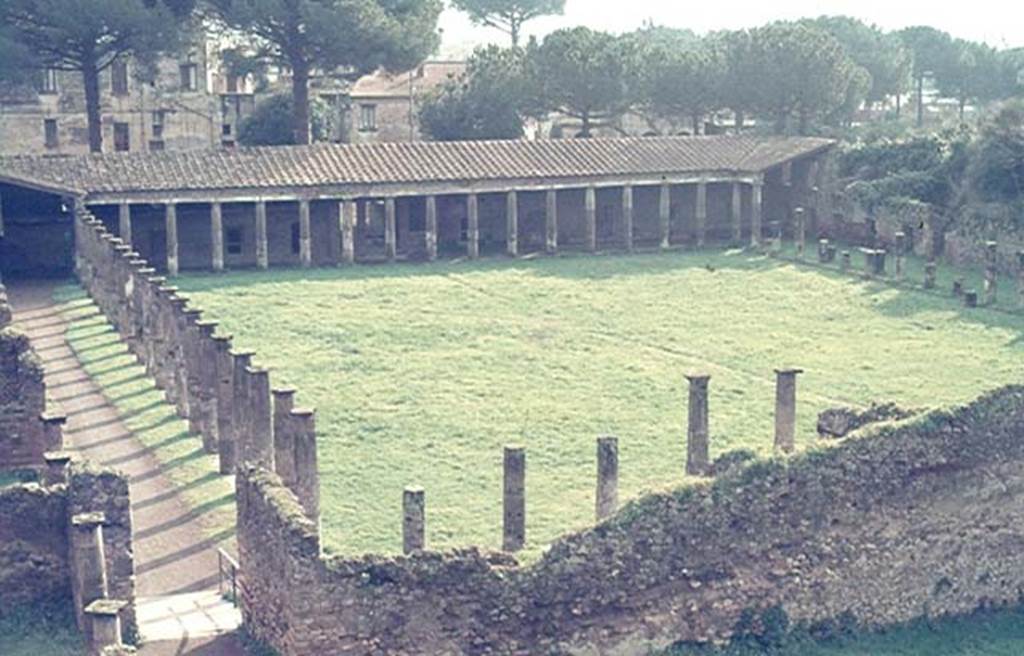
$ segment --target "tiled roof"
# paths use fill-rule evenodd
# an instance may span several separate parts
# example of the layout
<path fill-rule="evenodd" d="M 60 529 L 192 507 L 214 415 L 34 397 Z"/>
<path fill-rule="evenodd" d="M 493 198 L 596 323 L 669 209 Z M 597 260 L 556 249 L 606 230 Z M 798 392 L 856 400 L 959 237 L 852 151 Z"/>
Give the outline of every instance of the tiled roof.
<path fill-rule="evenodd" d="M 388 98 L 409 98 L 430 91 L 451 78 L 457 77 L 466 70 L 466 62 L 452 61 L 429 61 L 423 63 L 418 69 L 406 73 L 390 74 L 382 71 L 362 77 L 354 84 L 350 94 L 353 99 Z"/>
<path fill-rule="evenodd" d="M 146 192 L 194 191 L 299 190 L 303 188 L 426 183 L 480 183 L 491 181 L 571 179 L 725 173 L 756 174 L 790 160 L 830 147 L 833 141 L 818 138 L 786 137 L 708 136 L 522 141 L 429 142 L 352 145 L 327 144 L 176 152 L 95 154 L 59 157 L 44 156 L 0 158 L 0 179 L 97 196 Z"/>

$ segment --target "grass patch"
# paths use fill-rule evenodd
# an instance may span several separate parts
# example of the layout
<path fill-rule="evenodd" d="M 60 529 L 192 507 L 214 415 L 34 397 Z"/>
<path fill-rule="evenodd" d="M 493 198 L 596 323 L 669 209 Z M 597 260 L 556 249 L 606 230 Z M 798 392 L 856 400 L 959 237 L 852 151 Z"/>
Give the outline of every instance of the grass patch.
<path fill-rule="evenodd" d="M 510 442 L 526 444 L 528 456 L 528 557 L 534 556 L 554 537 L 592 522 L 595 436 L 608 433 L 620 436 L 622 500 L 683 481 L 686 408 L 685 370 L 700 369 L 711 373 L 712 456 L 740 447 L 767 455 L 773 439 L 774 367 L 796 365 L 805 369 L 798 392 L 798 442 L 801 448 L 816 447 L 815 417 L 824 407 L 892 400 L 906 406 L 932 406 L 968 401 L 984 390 L 1018 380 L 1024 318 L 987 309 L 966 311 L 952 298 L 743 253 L 675 253 L 626 257 L 572 257 L 513 262 L 447 263 L 182 276 L 175 283 L 235 337 L 235 347 L 256 349 L 258 363 L 273 368 L 272 384 L 297 386 L 299 404 L 318 408 L 325 543 L 334 553 L 397 552 L 400 547 L 402 488 L 416 483 L 427 490 L 428 540 L 431 547 L 500 546 L 501 447 Z"/>
<path fill-rule="evenodd" d="M 86 652 L 86 645 L 76 626 L 74 615 L 70 607 L 66 605 L 56 605 L 22 609 L 0 619 L 0 654 L 7 656 L 80 656 Z"/>
<path fill-rule="evenodd" d="M 219 546 L 232 546 L 235 525 L 234 492 L 233 478 L 218 475 L 218 458 L 203 451 L 200 437 L 189 432 L 187 422 L 177 417 L 173 406 L 165 402 L 163 392 L 155 388 L 154 383 L 91 301 L 79 287 L 69 285 L 58 289 L 54 297 L 62 306 L 65 319 L 69 322 L 67 339 L 83 367 L 118 410 L 122 420 L 144 446 L 156 456 L 162 464 L 161 470 L 189 506 L 197 512 L 201 524 L 209 536 L 220 540 Z"/>

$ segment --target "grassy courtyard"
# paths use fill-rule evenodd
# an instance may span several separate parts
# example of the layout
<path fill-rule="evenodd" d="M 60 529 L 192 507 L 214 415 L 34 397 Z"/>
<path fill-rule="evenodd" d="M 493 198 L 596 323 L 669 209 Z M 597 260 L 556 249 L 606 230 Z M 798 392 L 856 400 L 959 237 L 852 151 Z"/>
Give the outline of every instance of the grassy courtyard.
<path fill-rule="evenodd" d="M 257 350 L 259 364 L 271 367 L 273 384 L 297 386 L 299 404 L 318 408 L 325 536 L 328 548 L 340 553 L 395 552 L 400 548 L 400 494 L 406 485 L 422 485 L 427 491 L 428 541 L 432 548 L 500 545 L 501 446 L 520 442 L 528 452 L 528 555 L 536 555 L 552 538 L 592 521 L 595 436 L 611 433 L 620 437 L 621 493 L 625 499 L 682 482 L 686 412 L 684 371 L 703 370 L 711 374 L 712 456 L 737 448 L 771 452 L 775 367 L 793 365 L 806 369 L 798 388 L 798 445 L 815 447 L 815 414 L 826 407 L 890 399 L 906 406 L 931 406 L 966 401 L 986 389 L 1018 380 L 1024 318 L 990 309 L 964 310 L 953 299 L 742 253 L 699 253 L 368 267 L 334 270 L 250 272 L 182 277 L 177 282 L 194 302 L 235 336 L 235 346 Z"/>

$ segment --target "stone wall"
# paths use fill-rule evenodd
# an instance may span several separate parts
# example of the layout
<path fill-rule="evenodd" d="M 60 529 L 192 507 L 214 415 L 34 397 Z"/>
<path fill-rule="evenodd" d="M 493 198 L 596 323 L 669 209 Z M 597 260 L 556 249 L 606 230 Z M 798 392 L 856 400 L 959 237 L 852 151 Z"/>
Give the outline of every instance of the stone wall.
<path fill-rule="evenodd" d="M 506 556 L 467 552 L 353 560 L 321 557 L 316 524 L 305 516 L 293 494 L 273 474 L 250 466 L 238 475 L 238 538 L 244 576 L 243 608 L 248 629 L 284 654 L 330 653 L 339 654 L 644 654 L 677 641 L 727 640 L 743 611 L 780 606 L 792 621 L 811 624 L 850 615 L 865 625 L 884 625 L 918 618 L 970 612 L 981 606 L 1016 603 L 1024 587 L 1024 507 L 1016 501 L 1024 491 L 1024 387 L 1009 387 L 990 393 L 967 406 L 865 431 L 830 448 L 784 460 L 755 462 L 715 481 L 637 500 L 596 528 L 562 538 L 534 566 L 518 567 Z"/>

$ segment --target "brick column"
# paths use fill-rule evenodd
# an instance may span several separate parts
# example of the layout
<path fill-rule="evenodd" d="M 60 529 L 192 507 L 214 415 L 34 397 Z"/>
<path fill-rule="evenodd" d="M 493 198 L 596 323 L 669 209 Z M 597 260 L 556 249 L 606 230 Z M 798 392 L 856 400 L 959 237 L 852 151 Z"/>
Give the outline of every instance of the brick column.
<path fill-rule="evenodd" d="M 294 454 L 295 482 L 293 490 L 309 518 L 319 527 L 320 523 L 320 492 L 315 415 L 314 410 L 304 409 L 296 409 L 291 412 L 294 441 Z"/>
<path fill-rule="evenodd" d="M 591 186 L 585 189 L 585 231 L 586 247 L 588 251 L 592 253 L 597 251 L 597 228 L 596 224 L 597 218 L 596 201 L 597 191 L 595 187 Z"/>
<path fill-rule="evenodd" d="M 618 505 L 618 437 L 606 436 L 597 439 L 597 478 L 595 512 L 596 520 L 600 522 L 616 512 Z"/>
<path fill-rule="evenodd" d="M 224 472 L 224 453 L 221 449 L 221 461 L 222 473 L 234 473 L 235 468 L 246 460 L 248 453 L 248 447 L 247 442 L 252 429 L 249 410 L 248 377 L 247 372 L 252 363 L 253 352 L 249 351 L 230 352 L 232 360 L 231 424 L 230 443 L 231 459 L 233 466 L 229 472 Z"/>
<path fill-rule="evenodd" d="M 44 461 L 46 466 L 43 475 L 43 485 L 50 486 L 67 483 L 68 479 L 68 469 L 72 458 L 71 454 L 65 451 L 51 451 L 43 454 Z"/>
<path fill-rule="evenodd" d="M 796 258 L 800 260 L 804 260 L 806 248 L 806 213 L 804 207 L 797 207 L 794 211 L 794 215 L 796 238 Z"/>
<path fill-rule="evenodd" d="M 632 252 L 634 248 L 634 242 L 633 238 L 634 230 L 634 209 L 633 186 L 627 185 L 623 187 L 622 195 L 623 233 L 624 248 L 629 252 Z"/>
<path fill-rule="evenodd" d="M 218 379 L 217 368 L 217 346 L 214 340 L 214 334 L 219 324 L 214 321 L 201 321 L 196 324 L 198 335 L 196 352 L 198 373 L 197 395 L 199 408 L 199 423 L 204 449 L 208 454 L 218 453 L 217 441 L 218 437 L 217 398 Z"/>
<path fill-rule="evenodd" d="M 224 270 L 225 266 L 223 218 L 222 211 L 222 206 L 220 202 L 212 202 L 210 208 L 211 232 L 211 238 L 212 250 L 211 263 L 213 271 L 220 272 Z"/>
<path fill-rule="evenodd" d="M 850 270 L 852 266 L 851 253 L 847 250 L 843 250 L 840 255 L 840 270 L 845 272 Z"/>
<path fill-rule="evenodd" d="M 503 551 L 514 552 L 521 550 L 525 544 L 525 478 L 526 466 L 525 451 L 522 447 L 514 446 L 506 446 L 504 452 L 503 466 L 504 470 L 503 499 Z"/>
<path fill-rule="evenodd" d="M 312 266 L 312 231 L 310 211 L 310 201 L 302 198 L 299 202 L 300 249 L 300 262 L 302 266 L 307 268 Z"/>
<path fill-rule="evenodd" d="M 776 449 L 785 453 L 791 453 L 795 447 L 796 399 L 796 378 L 803 370 L 790 368 L 792 369 L 775 369 L 776 377 L 775 440 L 774 444 Z"/>
<path fill-rule="evenodd" d="M 760 248 L 763 243 L 763 179 L 759 178 L 752 183 L 751 188 L 751 248 Z"/>
<path fill-rule="evenodd" d="M 84 613 L 88 618 L 89 632 L 90 638 L 89 643 L 90 653 L 102 656 L 108 648 L 122 647 L 120 612 L 129 605 L 127 601 L 108 599 L 99 599 L 91 603 L 84 609 Z"/>
<path fill-rule="evenodd" d="M 409 487 L 404 490 L 403 495 L 403 553 L 409 554 L 425 549 L 425 494 L 423 488 Z"/>
<path fill-rule="evenodd" d="M 507 192 L 506 203 L 506 246 L 507 254 L 512 257 L 517 257 L 519 253 L 518 244 L 518 194 L 515 190 Z"/>
<path fill-rule="evenodd" d="M 84 614 L 84 609 L 95 600 L 106 598 L 108 594 L 108 587 L 102 525 L 106 521 L 103 512 L 94 512 L 75 515 L 71 518 L 70 543 L 70 561 L 73 602 L 79 627 L 88 636 L 90 630 Z"/>
<path fill-rule="evenodd" d="M 438 253 L 437 198 L 433 195 L 428 195 L 425 199 L 425 246 L 428 261 L 436 261 Z"/>
<path fill-rule="evenodd" d="M 257 267 L 264 270 L 269 268 L 269 251 L 267 221 L 267 207 L 265 201 L 260 200 L 255 203 L 255 231 Z"/>
<path fill-rule="evenodd" d="M 706 242 L 707 220 L 707 183 L 703 181 L 696 184 L 695 216 L 696 220 L 696 242 L 697 248 L 703 248 Z"/>
<path fill-rule="evenodd" d="M 894 236 L 894 250 L 893 254 L 894 264 L 894 278 L 899 281 L 903 279 L 904 275 L 904 255 L 907 247 L 906 234 L 901 231 L 897 231 Z"/>
<path fill-rule="evenodd" d="M 731 204 L 731 214 L 732 236 L 734 245 L 739 246 L 742 242 L 742 188 L 739 182 L 733 182 L 731 186 L 732 187 Z"/>
<path fill-rule="evenodd" d="M 710 375 L 701 373 L 685 375 L 689 383 L 687 451 L 686 474 L 702 476 L 708 474 L 710 469 L 709 448 L 709 395 L 708 391 Z"/>
<path fill-rule="evenodd" d="M 358 207 L 355 200 L 344 200 L 339 205 L 339 215 L 341 238 L 342 242 L 341 249 L 341 263 L 349 265 L 354 264 L 356 255 L 355 250 L 355 229 L 358 216 Z"/>
<path fill-rule="evenodd" d="M 132 234 L 131 211 L 130 205 L 126 202 L 119 203 L 119 211 L 118 215 L 119 223 L 119 236 L 125 244 L 132 245 Z"/>
<path fill-rule="evenodd" d="M 667 182 L 663 182 L 660 187 L 659 202 L 660 247 L 664 250 L 670 248 L 671 243 L 671 187 Z"/>
<path fill-rule="evenodd" d="M 294 398 L 297 390 L 290 388 L 280 388 L 272 390 L 273 400 L 273 430 L 274 462 L 275 470 L 287 487 L 294 488 L 296 476 L 295 465 L 295 436 L 292 427 L 292 419 L 291 414 L 294 408 Z"/>
<path fill-rule="evenodd" d="M 467 257 L 474 260 L 479 258 L 479 243 L 480 239 L 479 218 L 479 200 L 477 194 L 471 193 L 466 196 L 467 212 Z"/>
<path fill-rule="evenodd" d="M 250 462 L 257 464 L 269 471 L 274 471 L 273 418 L 269 373 L 266 369 L 255 367 L 249 367 L 246 371 L 248 379 L 248 395 L 251 420 L 248 444 L 250 448 L 246 450 L 246 455 Z"/>
<path fill-rule="evenodd" d="M 994 241 L 987 241 L 985 247 L 985 261 L 984 284 L 983 288 L 984 292 L 984 305 L 995 305 L 997 298 L 998 258 L 998 244 Z"/>
<path fill-rule="evenodd" d="M 385 198 L 385 256 L 390 261 L 396 260 L 397 250 L 396 219 L 396 201 L 394 197 Z"/>
<path fill-rule="evenodd" d="M 175 203 L 168 203 L 165 207 L 166 252 L 166 263 L 167 271 L 170 276 L 175 276 L 179 273 L 177 209 Z"/>
<path fill-rule="evenodd" d="M 214 336 L 214 347 L 216 355 L 216 423 L 219 464 L 219 473 L 223 475 L 233 474 L 235 469 L 235 440 L 232 430 L 234 395 L 233 380 L 234 358 L 231 354 L 231 337 L 224 335 Z"/>
<path fill-rule="evenodd" d="M 924 289 L 934 289 L 936 286 L 937 264 L 932 261 L 925 263 L 924 278 L 923 285 Z"/>
<path fill-rule="evenodd" d="M 546 252 L 549 254 L 555 254 L 558 250 L 558 220 L 557 197 L 557 190 L 553 189 L 549 189 L 546 193 Z"/>
<path fill-rule="evenodd" d="M 63 412 L 47 410 L 40 417 L 43 427 L 44 447 L 46 451 L 61 451 L 64 447 L 64 426 L 66 425 L 67 417 Z"/>

